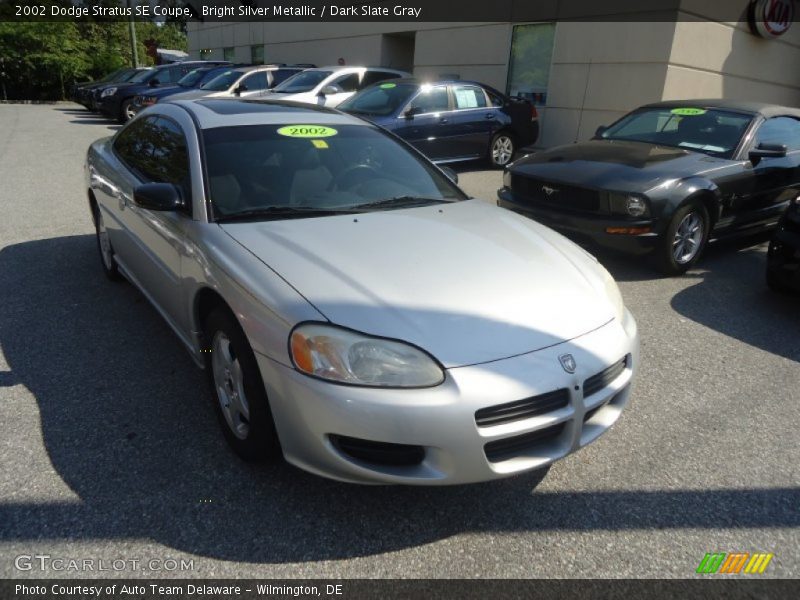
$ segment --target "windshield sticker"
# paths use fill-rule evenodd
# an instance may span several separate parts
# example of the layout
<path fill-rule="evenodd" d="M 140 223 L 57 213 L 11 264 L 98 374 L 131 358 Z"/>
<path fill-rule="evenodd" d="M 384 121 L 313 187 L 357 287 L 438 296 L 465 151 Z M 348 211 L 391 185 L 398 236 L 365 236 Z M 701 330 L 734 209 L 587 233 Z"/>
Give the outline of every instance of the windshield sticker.
<path fill-rule="evenodd" d="M 670 111 L 673 114 L 683 116 L 695 116 L 704 114 L 707 112 L 706 109 L 696 108 L 675 108 Z"/>
<path fill-rule="evenodd" d="M 317 125 L 311 125 L 302 124 L 298 125 L 290 125 L 282 127 L 277 130 L 278 135 L 297 138 L 314 138 L 329 137 L 337 135 L 338 131 L 333 128 Z"/>
<path fill-rule="evenodd" d="M 396 87 L 396 84 L 394 83 L 384 83 L 379 86 L 382 89 L 391 89 Z"/>
<path fill-rule="evenodd" d="M 329 147 L 326 141 L 325 140 L 317 139 L 316 139 L 311 140 L 311 141 L 314 147 L 318 149 L 326 149 Z"/>

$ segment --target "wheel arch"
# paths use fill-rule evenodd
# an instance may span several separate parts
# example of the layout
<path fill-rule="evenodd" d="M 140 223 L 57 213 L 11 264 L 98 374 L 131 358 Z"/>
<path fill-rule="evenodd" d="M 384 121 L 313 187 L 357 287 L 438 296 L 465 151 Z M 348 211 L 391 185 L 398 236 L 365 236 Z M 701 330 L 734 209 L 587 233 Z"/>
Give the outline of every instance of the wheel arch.
<path fill-rule="evenodd" d="M 203 286 L 195 293 L 192 306 L 192 326 L 194 331 L 198 332 L 202 347 L 205 343 L 204 336 L 204 324 L 209 315 L 215 310 L 219 308 L 226 310 L 235 317 L 235 313 L 229 304 L 218 291 L 211 287 Z"/>
<path fill-rule="evenodd" d="M 87 198 L 92 218 L 93 223 L 96 227 L 97 221 L 97 216 L 99 212 L 99 205 L 92 189 L 90 187 L 87 191 Z"/>
<path fill-rule="evenodd" d="M 671 214 L 688 204 L 697 201 L 703 204 L 706 210 L 710 221 L 709 225 L 712 229 L 720 217 L 722 209 L 722 193 L 718 186 L 712 182 L 707 180 L 695 178 L 691 178 L 681 181 L 673 193 L 675 200 L 672 204 L 669 214 L 671 219 Z"/>

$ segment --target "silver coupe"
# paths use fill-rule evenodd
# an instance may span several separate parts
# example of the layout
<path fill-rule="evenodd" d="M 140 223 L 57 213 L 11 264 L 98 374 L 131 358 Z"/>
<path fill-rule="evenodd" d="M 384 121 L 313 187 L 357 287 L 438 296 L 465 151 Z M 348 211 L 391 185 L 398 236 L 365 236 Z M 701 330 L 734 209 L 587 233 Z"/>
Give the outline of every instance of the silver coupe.
<path fill-rule="evenodd" d="M 590 443 L 612 426 L 629 400 L 632 377 L 639 361 L 637 327 L 609 273 L 589 254 L 550 229 L 514 213 L 466 196 L 456 185 L 454 175 L 435 166 L 415 149 L 372 124 L 334 110 L 289 103 L 218 99 L 160 103 L 144 111 L 112 137 L 96 141 L 87 152 L 85 180 L 103 271 L 112 280 L 126 279 L 142 291 L 209 375 L 215 409 L 228 443 L 245 460 L 277 456 L 313 473 L 349 482 L 441 485 L 478 482 L 536 470 L 542 475 L 552 463 Z"/>

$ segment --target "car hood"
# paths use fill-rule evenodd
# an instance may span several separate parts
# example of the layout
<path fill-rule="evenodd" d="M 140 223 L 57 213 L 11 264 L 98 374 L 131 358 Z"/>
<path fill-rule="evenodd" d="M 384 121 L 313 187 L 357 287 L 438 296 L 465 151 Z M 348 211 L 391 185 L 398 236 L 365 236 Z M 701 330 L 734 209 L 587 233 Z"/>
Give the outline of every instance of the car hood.
<path fill-rule="evenodd" d="M 183 91 L 178 93 L 172 94 L 169 97 L 170 100 L 190 100 L 199 98 L 208 97 L 219 94 L 219 92 L 213 92 L 206 90 L 198 89 L 191 90 Z"/>
<path fill-rule="evenodd" d="M 558 234 L 530 220 L 476 199 L 452 204 L 329 217 L 220 225 L 225 231 L 287 281 L 333 323 L 370 334 L 407 341 L 427 350 L 448 368 L 491 361 L 548 347 L 590 332 L 613 319 L 615 311 L 605 291 L 604 272 L 594 258 Z"/>
<path fill-rule="evenodd" d="M 688 150 L 645 143 L 613 140 L 592 140 L 586 142 L 562 146 L 527 156 L 515 161 L 510 168 L 511 172 L 546 181 L 562 182 L 577 186 L 624 191 L 645 192 L 671 178 L 680 178 L 697 175 L 724 165 L 728 161 Z"/>

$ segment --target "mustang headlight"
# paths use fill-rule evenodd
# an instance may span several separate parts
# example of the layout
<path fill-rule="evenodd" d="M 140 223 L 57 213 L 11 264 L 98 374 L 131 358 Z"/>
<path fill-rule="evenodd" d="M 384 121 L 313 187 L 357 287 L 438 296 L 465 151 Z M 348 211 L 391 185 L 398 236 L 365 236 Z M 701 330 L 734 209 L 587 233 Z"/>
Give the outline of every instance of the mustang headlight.
<path fill-rule="evenodd" d="M 106 97 L 115 94 L 118 88 L 114 87 L 110 87 L 103 90 L 101 94 L 101 97 Z"/>
<path fill-rule="evenodd" d="M 295 367 L 300 371 L 309 375 L 334 382 L 366 386 L 404 388 L 431 387 L 444 382 L 444 372 L 434 359 L 420 349 L 402 342 L 374 337 L 326 324 L 309 323 L 295 327 L 290 337 L 290 353 Z"/>
<path fill-rule="evenodd" d="M 609 272 L 603 268 L 603 274 L 605 291 L 606 295 L 613 307 L 615 312 L 615 316 L 622 324 L 624 317 L 625 308 L 622 296 L 620 292 L 617 284 Z"/>
<path fill-rule="evenodd" d="M 649 207 L 647 199 L 643 196 L 632 194 L 622 194 L 613 192 L 609 194 L 610 208 L 612 213 L 619 214 L 623 214 L 638 218 L 649 215 Z"/>

